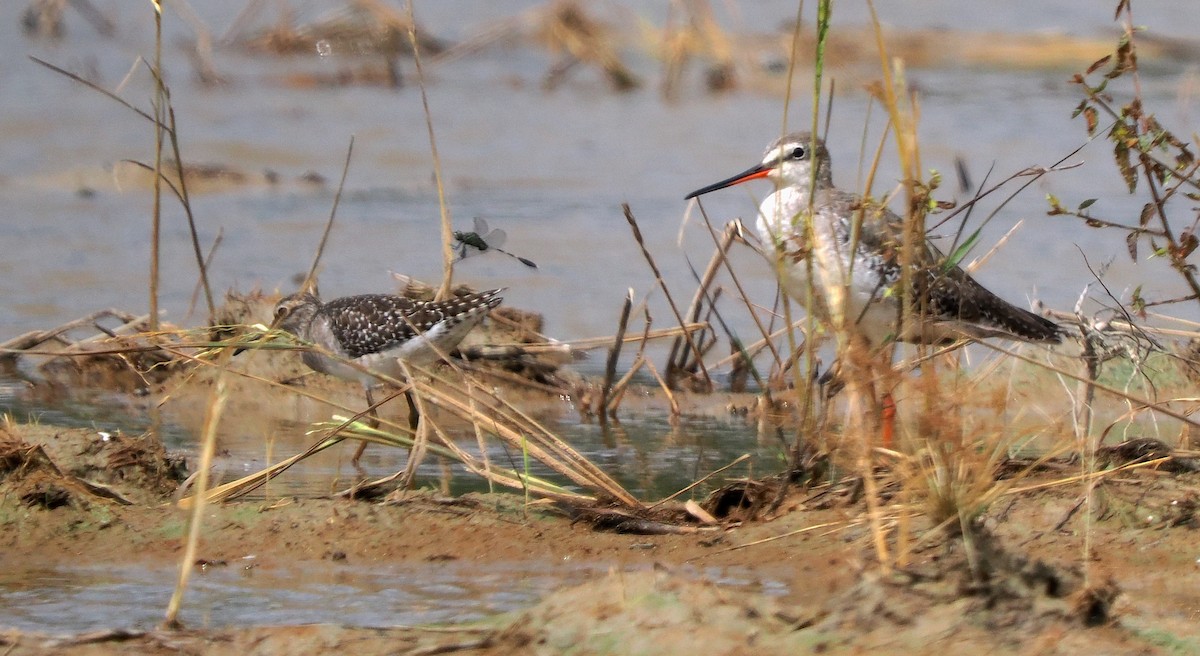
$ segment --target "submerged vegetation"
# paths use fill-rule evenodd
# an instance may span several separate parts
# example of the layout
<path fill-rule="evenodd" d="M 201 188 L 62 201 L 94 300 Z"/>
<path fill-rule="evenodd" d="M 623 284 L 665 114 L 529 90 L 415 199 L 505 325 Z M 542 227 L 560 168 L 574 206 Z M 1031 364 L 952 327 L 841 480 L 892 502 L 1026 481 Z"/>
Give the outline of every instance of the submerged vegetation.
<path fill-rule="evenodd" d="M 362 499 L 403 498 L 424 458 L 456 463 L 491 487 L 523 494 L 525 511 L 550 508 L 603 530 L 643 534 L 731 534 L 745 523 L 774 521 L 821 503 L 841 509 L 839 528 L 869 527 L 870 564 L 836 609 L 795 619 L 797 629 L 864 620 L 872 611 L 856 603 L 944 585 L 994 617 L 1020 614 L 1052 598 L 1054 618 L 1089 626 L 1115 622 L 1116 584 L 1094 574 L 1089 540 L 1071 562 L 1080 572 L 1028 557 L 996 538 L 1000 500 L 1051 488 L 1078 490 L 1079 501 L 1053 530 L 1075 521 L 1085 535 L 1122 505 L 1139 506 L 1124 479 L 1147 471 L 1192 476 L 1194 382 L 1200 374 L 1200 330 L 1171 310 L 1200 303 L 1200 282 L 1194 264 L 1200 173 L 1194 142 L 1165 127 L 1142 97 L 1133 2 L 1120 0 L 1115 13 L 1124 31 L 1114 48 L 1071 79 L 1079 93 L 1080 141 L 1106 139 L 1129 192 L 1145 199 L 1136 222 L 1105 214 L 1104 199 L 1048 199 L 1048 215 L 1073 219 L 1125 241 L 1130 258 L 1163 257 L 1192 292 L 1183 298 L 1150 299 L 1138 287 L 1124 297 L 1109 289 L 1100 270 L 1075 309 L 1043 312 L 1064 327 L 1062 347 L 960 342 L 910 347 L 869 343 L 845 308 L 849 280 L 824 280 L 807 298 L 823 294 L 828 316 L 807 315 L 783 293 L 768 305 L 746 293 L 732 249 L 758 250 L 778 273 L 787 265 L 738 222 L 697 212 L 713 249 L 692 290 L 671 289 L 658 264 L 676 253 L 650 252 L 634 206 L 622 207 L 632 254 L 643 261 L 648 283 L 670 308 L 665 322 L 631 289 L 606 336 L 566 343 L 546 336 L 536 314 L 504 307 L 493 312 L 483 333 L 448 356 L 444 365 L 415 370 L 407 383 L 374 374 L 393 397 L 411 391 L 421 414 L 415 430 L 391 417 L 375 428 L 362 421 L 369 410 L 340 402 L 297 368 L 295 351 L 316 348 L 270 326 L 271 295 L 231 295 L 219 306 L 209 286 L 201 225 L 188 191 L 189 169 L 160 48 L 137 69 L 154 80 L 151 110 L 51 63 L 37 61 L 135 112 L 153 128 L 155 151 L 136 167 L 151 173 L 154 198 L 147 315 L 107 311 L 0 343 L 0 359 L 30 365 L 55 382 L 172 397 L 198 391 L 208 398 L 195 476 L 176 494 L 176 503 L 194 512 L 169 622 L 176 625 L 197 541 L 205 532 L 202 509 L 257 489 L 298 462 L 349 439 L 409 450 L 404 470 L 378 481 L 359 480 L 339 494 Z M 499 249 L 502 241 L 478 218 L 476 232 L 453 229 L 438 162 L 436 118 L 424 94 L 428 72 L 497 44 L 522 39 L 552 56 L 542 87 L 557 90 L 572 70 L 592 67 L 615 93 L 644 86 L 643 74 L 626 60 L 630 40 L 596 15 L 592 4 L 554 0 L 456 44 L 425 34 L 411 2 L 403 12 L 377 1 L 358 1 L 301 26 L 284 10 L 273 27 L 251 27 L 262 6 L 252 2 L 223 40 L 228 47 L 275 55 L 351 52 L 367 64 L 382 57 L 384 76 L 339 74 L 338 85 L 369 79 L 420 85 L 441 210 L 444 278 L 436 285 L 406 284 L 405 294 L 446 298 L 456 293 L 454 267 L 468 249 Z M 876 19 L 860 60 L 877 59 L 868 91 L 887 119 L 873 144 L 864 126 L 865 206 L 893 206 L 903 223 L 901 243 L 890 244 L 908 277 L 927 246 L 930 223 L 954 237 L 938 265 L 943 273 L 984 260 L 981 229 L 1009 199 L 1043 177 L 1074 165 L 1065 156 L 1054 166 L 1016 171 L 958 205 L 940 198 L 941 177 L 922 168 L 919 101 L 904 68 L 916 45 L 890 36 Z M 749 426 L 776 449 L 777 460 L 752 463 L 745 455 L 664 499 L 640 498 L 522 406 L 523 394 L 571 401 L 586 421 L 618 425 L 623 406 L 636 388 L 675 422 L 687 413 L 682 398 L 733 393 Z M 782 118 L 783 133 L 796 124 L 820 135 L 832 119 L 835 99 L 825 58 L 849 46 L 830 21 L 833 2 L 819 1 L 814 25 L 797 19 L 782 53 L 786 77 L 747 63 L 757 54 L 720 28 L 707 1 L 673 1 L 667 25 L 640 33 L 662 64 L 660 91 L 667 100 L 680 97 L 689 62 L 702 61 L 705 92 L 727 92 L 756 77 L 785 88 L 785 108 L 811 67 L 812 113 Z M 218 430 L 236 388 L 241 395 L 263 390 L 312 399 L 328 412 L 309 429 L 311 446 L 237 480 L 209 486 Z M 190 330 L 158 323 L 159 239 L 164 198 L 184 208 L 208 322 Z M 86 478 L 61 472 L 44 451 L 13 440 L 0 442 L 0 483 L 20 480 L 30 502 L 45 505 L 101 492 Z M 24 20 L 31 33 L 60 38 L 63 3 L 32 2 Z M 885 150 L 897 152 L 903 177 L 899 193 L 879 196 L 872 179 Z M 608 349 L 603 376 L 584 380 L 564 365 L 581 351 Z M 337 203 L 354 161 L 351 143 L 324 235 L 336 229 Z M 900 323 L 920 323 L 925 310 L 905 296 Z M 109 24 L 89 2 L 70 3 L 98 27 Z M 196 59 L 206 81 L 220 78 L 208 52 Z M 321 242 L 301 287 L 315 284 L 325 241 Z M 758 331 L 750 338 L 729 328 L 734 316 Z M 1172 526 L 1196 524 L 1187 508 L 1171 519 Z M 945 556 L 933 564 L 923 556 L 933 545 Z M 172 14 L 150 2 L 158 25 Z M 197 24 L 197 53 L 211 43 Z M 857 207 L 855 240 L 869 207 Z M 837 369 L 821 360 L 835 344 Z M 1196 491 L 1184 492 L 1194 511 Z M 532 269 L 533 260 L 509 254 Z"/>

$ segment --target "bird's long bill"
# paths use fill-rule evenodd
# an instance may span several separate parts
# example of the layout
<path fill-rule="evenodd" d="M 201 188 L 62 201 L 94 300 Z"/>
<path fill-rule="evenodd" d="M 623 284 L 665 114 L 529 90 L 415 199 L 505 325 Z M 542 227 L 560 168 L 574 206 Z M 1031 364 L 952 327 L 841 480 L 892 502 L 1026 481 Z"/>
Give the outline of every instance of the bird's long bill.
<path fill-rule="evenodd" d="M 685 200 L 691 199 L 704 194 L 748 181 L 765 177 L 772 172 L 773 167 L 763 164 L 759 164 L 749 169 L 729 178 L 702 188 L 692 192 L 685 197 Z"/>

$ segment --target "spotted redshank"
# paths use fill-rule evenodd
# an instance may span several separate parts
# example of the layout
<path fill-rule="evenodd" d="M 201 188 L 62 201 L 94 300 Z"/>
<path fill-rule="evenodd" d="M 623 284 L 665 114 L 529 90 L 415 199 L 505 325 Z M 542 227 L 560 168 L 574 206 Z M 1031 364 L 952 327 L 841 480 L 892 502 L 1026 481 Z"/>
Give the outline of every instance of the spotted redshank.
<path fill-rule="evenodd" d="M 690 193 L 688 198 L 763 177 L 775 183 L 777 190 L 761 202 L 756 224 L 762 240 L 772 249 L 784 291 L 804 305 L 813 298 L 817 317 L 827 322 L 831 316 L 825 300 L 832 297 L 827 284 L 839 284 L 845 291 L 842 317 L 852 322 L 873 349 L 895 341 L 932 344 L 993 337 L 1044 343 L 1060 343 L 1062 330 L 1048 319 L 1010 304 L 989 291 L 958 266 L 948 262 L 928 241 L 916 249 L 907 289 L 900 289 L 903 271 L 900 256 L 903 240 L 903 220 L 886 208 L 870 204 L 857 194 L 842 191 L 833 186 L 830 156 L 823 141 L 806 132 L 785 135 L 769 145 L 760 163 L 737 175 Z M 893 442 L 895 404 L 886 390 L 880 398 L 882 444 L 889 448 Z M 911 295 L 916 316 L 903 317 L 904 298 Z M 861 225 L 855 230 L 856 215 L 862 215 Z M 872 398 L 875 394 L 873 382 L 867 382 Z M 809 270 L 817 273 L 809 284 Z"/>
<path fill-rule="evenodd" d="M 380 383 L 379 379 L 347 363 L 352 362 L 367 370 L 396 379 L 405 379 L 404 367 L 400 363 L 423 365 L 433 364 L 458 345 L 471 329 L 478 325 L 490 311 L 502 302 L 501 288 L 440 301 L 419 301 L 400 296 L 372 294 L 342 297 L 323 304 L 315 294 L 307 292 L 293 294 L 280 300 L 274 309 L 274 325 L 318 347 L 303 351 L 302 361 L 313 370 L 347 380 L 357 381 L 363 386 L 373 425 L 378 425 L 371 390 Z M 416 429 L 419 415 L 410 391 L 406 391 L 410 428 Z M 351 461 L 356 466 L 366 445 L 363 441 Z"/>
<path fill-rule="evenodd" d="M 909 292 L 913 293 L 918 317 L 900 323 L 904 296 L 897 287 L 901 277 L 902 219 L 886 208 L 869 205 L 861 196 L 837 189 L 832 182 L 831 159 L 823 141 L 804 131 L 783 136 L 769 145 L 760 163 L 735 176 L 692 192 L 686 199 L 762 177 L 775 182 L 777 190 L 761 202 L 756 225 L 762 240 L 772 247 L 781 264 L 780 277 L 785 292 L 803 304 L 809 297 L 808 256 L 814 249 L 826 249 L 813 259 L 813 267 L 832 266 L 840 269 L 813 277 L 814 298 L 822 305 L 829 296 L 821 280 L 847 281 L 845 314 L 874 348 L 893 340 L 914 343 L 946 343 L 966 337 L 975 338 L 999 337 L 1032 342 L 1058 343 L 1061 339 L 1061 329 L 1052 321 L 1002 300 L 957 266 L 948 266 L 944 257 L 928 243 L 917 249 Z M 807 235 L 804 218 L 812 208 L 812 240 Z M 864 216 L 857 236 L 853 224 L 858 213 Z M 829 318 L 823 305 L 817 308 L 818 316 Z"/>

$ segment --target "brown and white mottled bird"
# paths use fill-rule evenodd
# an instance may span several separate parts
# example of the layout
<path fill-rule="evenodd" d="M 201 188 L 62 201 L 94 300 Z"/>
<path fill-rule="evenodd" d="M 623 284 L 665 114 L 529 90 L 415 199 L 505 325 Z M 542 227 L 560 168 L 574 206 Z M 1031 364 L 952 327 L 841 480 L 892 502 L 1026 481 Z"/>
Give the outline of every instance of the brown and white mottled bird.
<path fill-rule="evenodd" d="M 812 283 L 819 304 L 830 296 L 822 286 L 822 280 L 848 281 L 845 314 L 875 348 L 892 340 L 913 343 L 944 343 L 967 337 L 979 339 L 997 337 L 1033 342 L 1060 343 L 1061 328 L 1048 319 L 1002 300 L 957 266 L 947 266 L 945 257 L 927 243 L 917 250 L 908 290 L 897 289 L 902 276 L 900 254 L 903 241 L 903 220 L 885 207 L 873 207 L 858 195 L 837 189 L 832 182 L 831 159 L 823 141 L 806 132 L 785 135 L 769 145 L 760 163 L 735 176 L 692 192 L 686 199 L 762 177 L 776 183 L 777 190 L 761 202 L 756 226 L 763 241 L 775 250 L 782 264 L 781 285 L 790 296 L 804 304 L 808 296 L 808 254 L 813 253 L 813 268 L 831 266 L 840 270 L 817 272 Z M 901 315 L 905 294 L 915 294 L 914 305 L 920 314 L 902 326 Z M 812 206 L 812 244 L 806 233 L 804 217 Z M 853 222 L 860 211 L 863 217 L 859 235 L 853 235 Z M 816 308 L 819 317 L 830 316 L 824 306 Z"/>
<path fill-rule="evenodd" d="M 420 301 L 400 296 L 372 294 L 343 297 L 324 303 L 313 293 L 301 292 L 282 298 L 274 308 L 274 325 L 321 348 L 303 351 L 302 362 L 315 371 L 362 384 L 368 405 L 373 406 L 372 389 L 380 383 L 377 378 L 345 362 L 350 361 L 370 371 L 397 379 L 404 379 L 404 368 L 400 363 L 427 365 L 436 362 L 456 347 L 471 330 L 502 302 L 501 288 L 440 301 Z M 410 392 L 406 392 L 410 427 L 415 430 L 420 417 Z M 352 461 L 356 466 L 367 443 L 362 442 Z M 377 426 L 377 416 L 373 407 L 369 415 Z"/>

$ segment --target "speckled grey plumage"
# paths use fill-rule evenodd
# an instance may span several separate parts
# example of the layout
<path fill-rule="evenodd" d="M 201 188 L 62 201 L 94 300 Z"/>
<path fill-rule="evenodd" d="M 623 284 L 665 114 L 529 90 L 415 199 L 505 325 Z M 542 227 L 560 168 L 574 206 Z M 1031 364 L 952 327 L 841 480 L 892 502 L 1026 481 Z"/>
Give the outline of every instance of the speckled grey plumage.
<path fill-rule="evenodd" d="M 314 370 L 349 380 L 357 380 L 369 388 L 376 380 L 339 359 L 347 359 L 375 372 L 395 378 L 404 376 L 400 362 L 422 365 L 434 362 L 457 346 L 470 330 L 480 323 L 489 311 L 502 303 L 499 289 L 436 302 L 418 301 L 400 296 L 371 294 L 344 297 L 323 303 L 313 294 L 302 292 L 284 298 L 276 306 L 276 320 L 279 327 L 319 346 L 337 358 L 315 350 L 305 351 L 303 361 Z"/>

